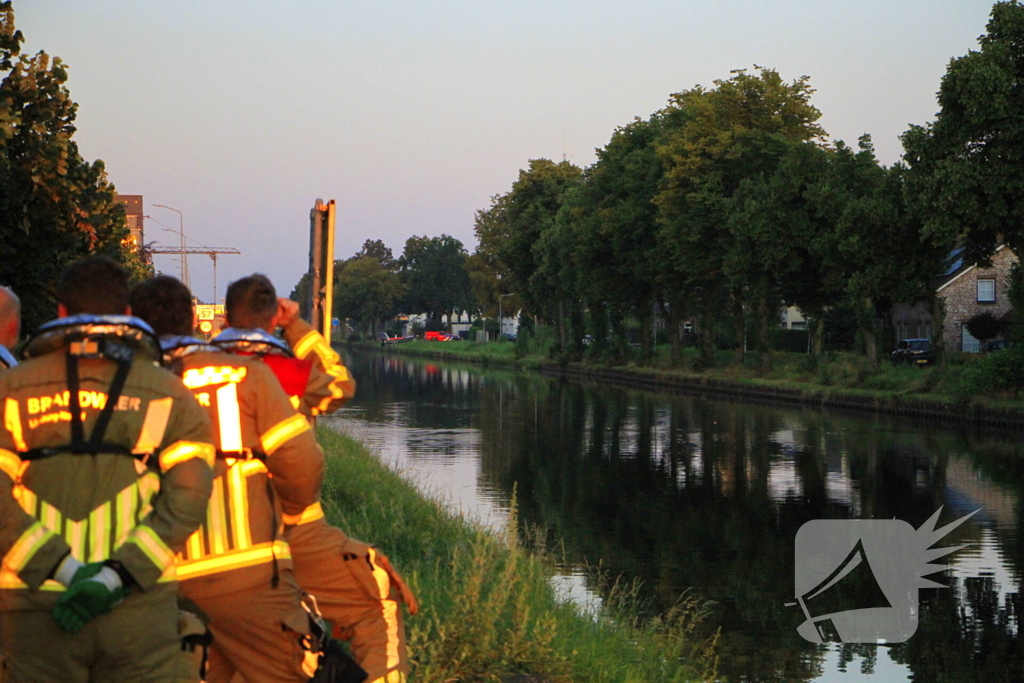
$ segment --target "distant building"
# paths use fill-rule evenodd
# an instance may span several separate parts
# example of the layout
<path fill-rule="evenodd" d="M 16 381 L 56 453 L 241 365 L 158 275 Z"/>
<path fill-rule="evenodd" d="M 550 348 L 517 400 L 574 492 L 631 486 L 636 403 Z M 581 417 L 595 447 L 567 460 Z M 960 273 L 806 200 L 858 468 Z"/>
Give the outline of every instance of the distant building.
<path fill-rule="evenodd" d="M 143 209 L 144 205 L 143 200 L 143 195 L 125 195 L 119 194 L 115 197 L 124 207 L 127 219 L 127 224 L 130 231 L 130 239 L 137 249 L 141 249 L 144 245 L 144 231 L 143 222 L 144 218 Z"/>

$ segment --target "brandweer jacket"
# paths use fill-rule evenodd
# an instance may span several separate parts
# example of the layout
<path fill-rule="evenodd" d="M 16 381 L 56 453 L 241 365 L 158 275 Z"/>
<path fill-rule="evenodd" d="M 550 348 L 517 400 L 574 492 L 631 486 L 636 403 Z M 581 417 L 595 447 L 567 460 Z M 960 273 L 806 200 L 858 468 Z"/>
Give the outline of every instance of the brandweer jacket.
<path fill-rule="evenodd" d="M 295 411 L 271 370 L 256 358 L 227 354 L 196 339 L 164 337 L 161 341 L 170 365 L 212 419 L 218 457 L 215 463 L 213 489 L 205 523 L 187 541 L 176 570 L 184 592 L 191 597 L 243 589 L 262 582 L 273 583 L 277 569 L 291 566 L 291 553 L 281 534 L 283 516 L 299 513 L 316 501 L 323 475 L 324 457 L 306 418 Z"/>
<path fill-rule="evenodd" d="M 171 589 L 175 576 L 175 555 L 203 520 L 211 489 L 214 450 L 210 420 L 186 388 L 158 364 L 159 350 L 144 322 L 127 316 L 78 316 L 48 323 L 25 350 L 30 359 L 0 376 L 3 422 L 0 428 L 0 609 L 51 609 L 64 586 L 48 577 L 68 552 L 83 563 L 111 559 L 121 562 L 142 591 Z M 73 399 L 69 387 L 71 357 L 77 365 L 78 399 L 85 441 L 90 439 L 105 405 L 119 363 L 95 352 L 112 339 L 133 352 L 123 386 L 97 452 L 71 452 Z M 52 450 L 35 460 L 38 449 Z"/>

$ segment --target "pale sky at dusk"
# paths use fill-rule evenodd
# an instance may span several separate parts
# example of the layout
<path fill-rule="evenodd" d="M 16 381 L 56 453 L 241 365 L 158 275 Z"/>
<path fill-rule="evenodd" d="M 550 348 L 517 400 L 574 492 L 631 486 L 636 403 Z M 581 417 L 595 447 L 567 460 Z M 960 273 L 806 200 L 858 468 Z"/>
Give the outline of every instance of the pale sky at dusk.
<path fill-rule="evenodd" d="M 529 159 L 543 157 L 589 165 L 617 127 L 664 107 L 670 94 L 730 76 L 730 70 L 756 64 L 777 69 L 786 81 L 809 74 L 822 124 L 832 137 L 854 143 L 863 132 L 872 134 L 881 161 L 891 165 L 901 153 L 898 137 L 910 124 L 930 122 L 939 108 L 934 97 L 949 60 L 976 48 L 991 9 L 991 0 L 760 0 L 504 1 L 180 0 L 172 3 L 129 0 L 14 0 L 17 27 L 26 35 L 25 52 L 44 50 L 68 63 L 70 94 L 79 104 L 77 141 L 86 160 L 103 159 L 118 191 L 182 210 L 186 236 L 208 246 L 236 246 L 243 254 L 218 259 L 219 297 L 228 281 L 254 271 L 266 272 L 286 296 L 307 267 L 309 211 L 317 197 L 338 201 L 336 258 L 351 257 L 366 239 L 381 239 L 399 256 L 409 235 L 453 235 L 474 251 L 473 218 L 495 194 L 506 192 Z M 194 290 L 204 301 L 212 298 L 212 264 L 207 256 L 189 258 Z M 148 220 L 145 240 L 175 247 L 179 239 Z M 147 214 L 177 230 L 178 214 L 149 206 Z M 174 257 L 157 257 L 157 268 L 177 275 Z"/>

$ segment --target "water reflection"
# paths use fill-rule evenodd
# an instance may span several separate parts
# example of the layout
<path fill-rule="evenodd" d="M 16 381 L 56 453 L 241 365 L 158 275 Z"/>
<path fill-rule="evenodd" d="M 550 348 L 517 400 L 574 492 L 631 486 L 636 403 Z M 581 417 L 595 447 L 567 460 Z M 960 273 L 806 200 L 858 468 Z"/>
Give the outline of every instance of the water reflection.
<path fill-rule="evenodd" d="M 515 488 L 521 523 L 542 526 L 565 550 L 568 592 L 587 600 L 587 589 L 598 592 L 584 568 L 598 564 L 614 574 L 640 579 L 654 610 L 667 608 L 687 587 L 715 602 L 712 627 L 721 628 L 720 671 L 725 680 L 788 681 L 1024 681 L 1024 656 L 1019 645 L 1020 583 L 1024 552 L 1020 532 L 1024 461 L 1019 436 L 943 429 L 930 424 L 638 392 L 594 384 L 556 381 L 531 374 L 480 370 L 374 355 L 352 357 L 360 395 L 333 423 L 381 450 L 426 487 L 489 524 L 503 524 Z M 918 527 L 942 505 L 940 526 L 980 507 L 982 511 L 939 544 L 971 544 L 952 558 L 950 571 L 932 576 L 951 588 L 921 590 L 919 632 L 904 645 L 807 644 L 796 632 L 803 613 L 782 605 L 793 600 L 794 538 L 802 523 L 813 519 L 898 518 Z"/>

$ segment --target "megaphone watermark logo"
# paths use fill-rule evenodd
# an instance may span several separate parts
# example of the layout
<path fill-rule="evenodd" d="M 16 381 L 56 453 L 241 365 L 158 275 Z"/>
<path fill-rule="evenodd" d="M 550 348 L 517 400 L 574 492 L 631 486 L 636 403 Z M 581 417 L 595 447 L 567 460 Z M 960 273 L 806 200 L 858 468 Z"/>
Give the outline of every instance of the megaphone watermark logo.
<path fill-rule="evenodd" d="M 930 563 L 966 546 L 931 548 L 935 543 L 978 511 L 973 512 L 937 530 L 935 526 L 941 512 L 941 507 L 917 530 L 903 520 L 813 520 L 802 525 L 796 536 L 795 602 L 786 606 L 799 605 L 806 619 L 797 629 L 801 636 L 810 642 L 877 643 L 899 643 L 908 640 L 918 630 L 918 589 L 924 587 L 946 587 L 925 577 L 948 567 Z"/>

